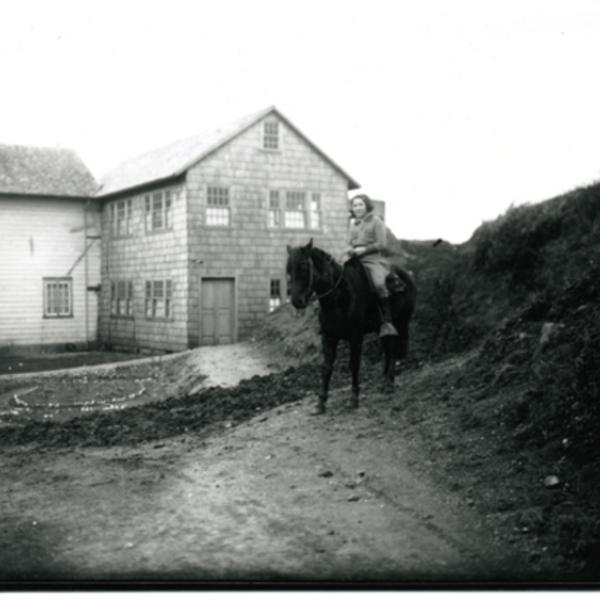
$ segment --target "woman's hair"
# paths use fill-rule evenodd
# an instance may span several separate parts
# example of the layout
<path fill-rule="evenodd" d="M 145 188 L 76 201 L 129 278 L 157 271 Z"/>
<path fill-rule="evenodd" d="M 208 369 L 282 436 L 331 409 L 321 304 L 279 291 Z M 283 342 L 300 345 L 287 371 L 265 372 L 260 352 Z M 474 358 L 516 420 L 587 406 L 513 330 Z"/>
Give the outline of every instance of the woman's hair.
<path fill-rule="evenodd" d="M 352 209 L 352 205 L 355 199 L 359 199 L 363 201 L 366 207 L 367 213 L 371 213 L 374 209 L 374 205 L 372 201 L 367 194 L 360 194 L 353 197 L 350 202 L 350 213 L 355 216 Z"/>

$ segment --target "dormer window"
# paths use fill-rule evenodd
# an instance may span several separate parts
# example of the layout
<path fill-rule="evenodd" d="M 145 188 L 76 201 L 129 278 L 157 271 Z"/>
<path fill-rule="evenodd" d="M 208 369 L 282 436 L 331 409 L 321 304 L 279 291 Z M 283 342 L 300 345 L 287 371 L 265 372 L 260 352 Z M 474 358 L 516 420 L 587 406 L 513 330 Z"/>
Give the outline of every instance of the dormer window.
<path fill-rule="evenodd" d="M 263 125 L 263 148 L 269 150 L 277 150 L 280 148 L 279 133 L 279 123 L 276 121 L 265 121 Z"/>

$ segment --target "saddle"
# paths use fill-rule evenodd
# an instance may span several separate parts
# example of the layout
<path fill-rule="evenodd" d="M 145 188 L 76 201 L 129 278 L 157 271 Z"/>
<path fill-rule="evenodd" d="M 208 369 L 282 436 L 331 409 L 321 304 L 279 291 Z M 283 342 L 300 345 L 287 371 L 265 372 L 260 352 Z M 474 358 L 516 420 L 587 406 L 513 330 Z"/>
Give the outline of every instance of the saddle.
<path fill-rule="evenodd" d="M 392 265 L 390 265 L 388 274 L 385 279 L 386 286 L 391 296 L 394 296 L 406 292 L 408 288 L 406 284 L 399 276 L 394 269 Z M 376 291 L 371 278 L 369 270 L 360 263 L 366 275 L 372 293 L 375 295 Z"/>
<path fill-rule="evenodd" d="M 394 295 L 406 292 L 407 288 L 406 284 L 404 282 L 395 271 L 392 267 L 390 271 L 385 280 L 387 289 L 390 293 L 390 295 Z"/>

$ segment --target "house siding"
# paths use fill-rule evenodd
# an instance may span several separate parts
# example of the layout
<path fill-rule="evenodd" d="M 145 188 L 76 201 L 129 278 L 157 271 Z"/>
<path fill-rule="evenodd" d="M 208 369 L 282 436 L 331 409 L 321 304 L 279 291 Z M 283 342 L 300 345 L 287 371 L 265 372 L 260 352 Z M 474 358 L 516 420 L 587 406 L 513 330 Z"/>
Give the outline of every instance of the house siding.
<path fill-rule="evenodd" d="M 100 332 L 99 337 L 102 342 L 116 348 L 121 348 L 133 351 L 145 351 L 151 349 L 170 351 L 182 350 L 188 348 L 187 329 L 188 250 L 187 239 L 186 191 L 182 184 L 158 187 L 140 194 L 123 196 L 104 203 L 102 214 L 103 231 L 102 256 L 102 282 Z M 146 232 L 145 217 L 145 196 L 157 191 L 171 190 L 172 214 L 172 228 Z M 147 319 L 145 311 L 146 281 L 170 280 L 172 284 L 172 317 L 165 319 Z M 133 316 L 111 316 L 111 282 L 120 280 L 131 281 L 133 285 Z M 131 235 L 119 238 L 112 237 L 110 206 L 115 201 L 131 199 Z"/>
<path fill-rule="evenodd" d="M 97 204 L 94 200 L 23 197 L 0 197 L 0 255 L 2 259 L 0 270 L 0 349 L 7 351 L 63 346 L 69 344 L 84 347 L 97 339 L 97 310 L 86 288 L 100 285 L 100 246 L 97 239 L 87 237 L 99 235 Z M 72 277 L 72 317 L 56 318 L 44 318 L 44 300 L 43 279 L 49 277 L 68 277 Z"/>
<path fill-rule="evenodd" d="M 190 253 L 191 265 L 189 281 L 189 346 L 199 344 L 200 322 L 199 290 L 203 278 L 235 278 L 236 284 L 238 339 L 246 339 L 268 313 L 270 279 L 279 279 L 285 295 L 286 245 L 306 244 L 312 236 L 315 244 L 337 257 L 347 245 L 348 181 L 280 119 L 281 151 L 262 150 L 262 120 L 189 170 L 187 177 Z M 269 193 L 271 189 L 321 193 L 321 230 L 268 228 Z M 231 218 L 230 227 L 212 227 L 205 224 L 207 186 L 229 187 Z"/>

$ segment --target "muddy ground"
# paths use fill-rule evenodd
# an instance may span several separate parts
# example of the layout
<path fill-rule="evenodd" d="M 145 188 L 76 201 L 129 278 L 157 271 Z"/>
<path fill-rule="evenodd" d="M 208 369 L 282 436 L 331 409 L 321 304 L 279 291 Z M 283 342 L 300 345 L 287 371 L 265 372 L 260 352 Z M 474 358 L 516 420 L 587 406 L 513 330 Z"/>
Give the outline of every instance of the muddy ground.
<path fill-rule="evenodd" d="M 535 482 L 503 462 L 500 441 L 468 433 L 456 442 L 450 416 L 438 411 L 429 415 L 430 395 L 442 381 L 451 382 L 471 356 L 467 354 L 433 365 L 405 367 L 391 396 L 380 393 L 374 368 L 365 367 L 363 400 L 357 412 L 343 406 L 349 391 L 346 365 L 338 364 L 326 416 L 312 416 L 318 372 L 313 365 L 290 367 L 285 358 L 248 343 L 219 348 L 218 358 L 204 349 L 162 359 L 0 379 L 0 532 L 0 578 L 8 583 L 182 583 L 200 585 L 212 584 L 272 583 L 465 585 L 565 581 L 578 576 L 555 549 L 547 547 L 514 504 L 519 495 L 556 493 Z M 238 382 L 249 370 L 262 373 Z"/>

